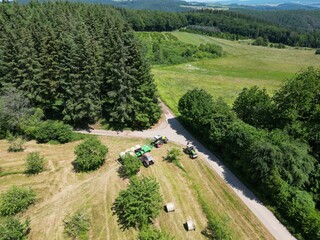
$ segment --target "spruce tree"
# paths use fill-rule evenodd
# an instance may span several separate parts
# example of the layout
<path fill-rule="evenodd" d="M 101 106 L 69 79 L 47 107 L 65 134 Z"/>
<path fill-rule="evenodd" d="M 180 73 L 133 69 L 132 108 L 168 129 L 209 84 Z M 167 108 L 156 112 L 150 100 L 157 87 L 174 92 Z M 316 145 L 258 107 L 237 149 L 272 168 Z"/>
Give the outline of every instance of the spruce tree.
<path fill-rule="evenodd" d="M 124 46 L 123 37 L 119 29 L 123 26 L 117 25 L 107 29 L 105 39 L 103 59 L 104 65 L 102 66 L 103 76 L 102 82 L 103 81 L 102 90 L 106 99 L 104 107 L 107 114 L 107 120 L 114 125 L 121 128 L 130 125 L 132 114 L 133 116 L 133 101 L 132 90 L 133 92 L 131 77 L 128 73 L 126 62 L 129 56 L 128 55 L 127 46 Z"/>
<path fill-rule="evenodd" d="M 150 72 L 149 66 L 147 64 L 145 59 L 142 55 L 141 48 L 139 44 L 135 38 L 132 32 L 127 30 L 124 35 L 124 42 L 127 47 L 128 45 L 128 54 L 129 58 L 127 59 L 128 73 L 131 76 L 132 86 L 134 90 L 133 93 L 134 102 L 133 100 L 134 108 L 132 119 L 132 127 L 137 128 L 147 128 L 156 123 L 160 117 L 161 111 L 158 103 L 155 84 Z"/>
<path fill-rule="evenodd" d="M 65 91 L 65 104 L 63 112 L 64 118 L 65 121 L 79 125 L 90 123 L 93 123 L 98 117 L 101 111 L 100 90 L 100 82 L 98 81 L 96 65 L 96 55 L 95 57 L 96 44 L 94 41 L 90 41 L 86 27 L 79 22 L 78 30 L 77 28 L 74 37 L 75 41 L 71 49 L 72 64 L 70 75 L 70 83 L 67 83 Z"/>

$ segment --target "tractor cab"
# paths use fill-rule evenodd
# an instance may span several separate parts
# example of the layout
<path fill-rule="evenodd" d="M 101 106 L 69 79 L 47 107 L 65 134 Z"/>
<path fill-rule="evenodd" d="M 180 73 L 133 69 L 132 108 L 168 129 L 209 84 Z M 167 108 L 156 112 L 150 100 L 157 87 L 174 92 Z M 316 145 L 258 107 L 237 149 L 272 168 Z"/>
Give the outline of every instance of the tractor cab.
<path fill-rule="evenodd" d="M 155 162 L 153 157 L 152 157 L 150 153 L 146 153 L 142 155 L 141 154 L 140 159 L 141 161 L 145 168 L 146 167 L 147 167 L 153 164 L 155 163 L 153 162 Z"/>
<path fill-rule="evenodd" d="M 168 142 L 168 138 L 166 136 L 156 135 L 154 138 L 153 142 L 151 143 L 154 147 L 158 148 L 162 146 L 162 145 L 167 143 Z"/>
<path fill-rule="evenodd" d="M 194 159 L 198 157 L 197 153 L 194 146 L 188 143 L 186 147 L 186 148 L 183 149 L 186 154 L 188 154 L 191 159 Z"/>

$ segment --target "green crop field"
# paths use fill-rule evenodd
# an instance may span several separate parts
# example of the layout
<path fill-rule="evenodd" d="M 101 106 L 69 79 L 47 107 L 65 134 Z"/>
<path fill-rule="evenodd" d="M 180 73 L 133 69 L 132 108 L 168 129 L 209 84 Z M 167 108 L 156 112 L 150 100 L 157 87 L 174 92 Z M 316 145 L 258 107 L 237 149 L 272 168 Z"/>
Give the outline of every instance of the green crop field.
<path fill-rule="evenodd" d="M 198 45 L 202 43 L 212 43 L 221 46 L 226 54 L 221 58 L 203 60 L 176 65 L 166 66 L 153 66 L 152 72 L 153 72 L 160 95 L 163 101 L 165 101 L 173 111 L 177 114 L 177 104 L 181 96 L 190 89 L 197 88 L 203 88 L 213 95 L 214 98 L 222 97 L 227 103 L 232 104 L 237 95 L 244 87 L 248 87 L 256 85 L 266 89 L 271 94 L 280 87 L 285 80 L 291 77 L 297 72 L 310 66 L 320 67 L 320 56 L 314 54 L 316 50 L 312 49 L 306 50 L 293 48 L 279 49 L 267 47 L 254 46 L 247 44 L 251 41 L 232 41 L 200 35 L 181 32 L 173 32 L 172 34 L 180 40 L 185 43 Z"/>

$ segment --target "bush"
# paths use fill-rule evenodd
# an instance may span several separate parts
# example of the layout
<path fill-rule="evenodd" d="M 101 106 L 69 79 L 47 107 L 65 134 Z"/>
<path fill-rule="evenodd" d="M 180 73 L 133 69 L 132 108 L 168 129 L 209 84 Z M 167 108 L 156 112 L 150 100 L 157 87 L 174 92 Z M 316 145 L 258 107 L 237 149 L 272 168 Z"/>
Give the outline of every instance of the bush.
<path fill-rule="evenodd" d="M 0 202 L 0 215 L 3 216 L 11 216 L 16 214 L 20 212 L 24 212 L 31 205 L 35 202 L 36 196 L 36 195 L 32 189 L 26 189 L 21 187 L 13 186 L 9 189 L 9 190 L 1 195 Z"/>
<path fill-rule="evenodd" d="M 167 156 L 165 158 L 166 161 L 174 163 L 175 165 L 184 171 L 185 171 L 185 170 L 181 163 L 180 162 L 181 150 L 177 148 L 171 148 L 171 149 L 167 151 Z"/>
<path fill-rule="evenodd" d="M 0 224 L 0 239 L 3 240 L 24 240 L 28 239 L 28 235 L 30 231 L 30 226 L 29 228 L 30 221 L 28 218 L 24 223 L 17 219 L 12 217 L 8 217 L 4 222 Z"/>
<path fill-rule="evenodd" d="M 262 37 L 258 37 L 252 44 L 252 45 L 261 46 L 268 46 L 268 41 Z"/>
<path fill-rule="evenodd" d="M 172 240 L 175 238 L 171 236 L 170 235 L 163 232 L 153 227 L 148 226 L 144 226 L 141 230 L 139 234 L 138 240 Z"/>
<path fill-rule="evenodd" d="M 210 217 L 212 218 L 208 219 L 208 224 L 206 228 L 201 232 L 207 239 L 214 240 L 218 240 L 222 239 L 225 240 L 229 240 L 233 239 L 228 229 L 222 221 L 212 216 Z"/>
<path fill-rule="evenodd" d="M 60 143 L 66 143 L 72 141 L 73 137 L 73 134 L 72 127 L 59 121 L 48 120 L 41 123 L 39 127 L 34 131 L 34 137 L 37 141 L 39 143 L 46 143 L 52 141 L 56 141 Z"/>
<path fill-rule="evenodd" d="M 24 151 L 24 148 L 25 140 L 20 137 L 16 137 L 10 136 L 8 140 L 9 144 L 10 144 L 8 150 L 8 152 L 20 152 Z"/>
<path fill-rule="evenodd" d="M 31 109 L 29 114 L 27 115 L 22 116 L 19 121 L 19 129 L 20 133 L 30 139 L 33 139 L 35 135 L 35 133 L 38 128 L 43 122 L 42 120 L 44 116 L 43 110 L 38 108 L 35 108 Z"/>
<path fill-rule="evenodd" d="M 222 52 L 222 47 L 214 44 L 210 44 L 206 43 L 208 44 L 200 44 L 199 49 L 201 51 L 206 52 L 218 57 L 222 56 L 223 50 Z"/>
<path fill-rule="evenodd" d="M 70 216 L 67 216 L 64 221 L 64 234 L 68 237 L 74 239 L 86 239 L 87 233 L 89 229 L 90 223 L 89 219 L 83 214 L 79 211 L 77 211 L 74 215 Z"/>
<path fill-rule="evenodd" d="M 155 218 L 159 215 L 162 205 L 163 200 L 160 194 L 159 188 L 159 183 L 153 178 L 141 178 L 143 179 L 132 178 L 130 184 L 126 190 L 120 191 L 119 195 L 116 199 L 113 205 L 113 211 L 118 217 L 118 221 L 122 226 L 123 230 L 132 227 L 137 228 L 141 228 L 151 222 Z"/>
<path fill-rule="evenodd" d="M 41 156 L 39 152 L 32 152 L 28 154 L 26 161 L 26 173 L 29 174 L 37 174 L 43 171 L 44 171 L 45 167 L 45 160 L 43 156 Z"/>
<path fill-rule="evenodd" d="M 85 172 L 92 171 L 97 169 L 105 162 L 105 158 L 108 151 L 108 148 L 101 143 L 97 138 L 92 137 L 87 139 L 76 147 L 75 152 L 76 158 L 74 162 L 74 166 L 76 171 L 79 172 Z"/>
<path fill-rule="evenodd" d="M 320 49 L 317 49 L 315 52 L 316 55 L 320 54 Z"/>
<path fill-rule="evenodd" d="M 121 169 L 124 176 L 130 178 L 138 173 L 140 169 L 141 163 L 141 162 L 138 158 L 138 157 L 130 155 L 131 154 L 126 154 L 122 162 L 123 165 Z"/>

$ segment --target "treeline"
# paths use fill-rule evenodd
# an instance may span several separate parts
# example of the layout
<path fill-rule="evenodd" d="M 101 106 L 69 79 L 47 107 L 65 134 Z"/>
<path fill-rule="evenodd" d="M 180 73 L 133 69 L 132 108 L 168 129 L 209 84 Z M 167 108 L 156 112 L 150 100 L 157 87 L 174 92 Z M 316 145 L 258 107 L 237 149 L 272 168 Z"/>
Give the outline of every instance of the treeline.
<path fill-rule="evenodd" d="M 292 46 L 311 47 L 320 47 L 320 31 L 308 32 L 304 32 L 292 30 L 284 27 L 280 27 L 276 25 L 256 18 L 251 16 L 247 16 L 242 14 L 229 11 L 207 10 L 188 12 L 173 13 L 167 12 L 162 12 L 143 10 L 132 10 L 122 9 L 121 12 L 124 17 L 132 26 L 135 31 L 171 31 L 186 27 L 189 31 L 235 40 L 233 39 L 246 38 L 255 38 L 262 37 L 270 42 L 276 43 L 280 43 Z M 197 26 L 196 30 L 194 26 Z"/>
<path fill-rule="evenodd" d="M 268 22 L 272 23 L 294 30 L 305 30 L 312 31 L 320 29 L 320 10 L 284 10 L 262 11 L 257 10 L 239 9 L 232 9 L 232 11 L 253 17 Z"/>
<path fill-rule="evenodd" d="M 160 110 L 157 99 L 156 88 L 141 50 L 140 44 L 123 19 L 119 11 L 111 7 L 100 5 L 92 5 L 77 3 L 50 2 L 41 4 L 36 2 L 32 2 L 26 5 L 21 5 L 16 3 L 0 5 L 0 89 L 1 95 L 18 91 L 27 100 L 31 107 L 43 109 L 45 119 L 57 119 L 76 126 L 85 126 L 103 117 L 108 123 L 120 127 L 145 128 L 150 126 L 156 122 L 160 116 Z M 18 105 L 23 103 L 16 101 Z M 10 98 L 17 100 L 14 96 Z"/>
<path fill-rule="evenodd" d="M 188 25 L 188 21 L 187 17 L 185 13 L 173 12 L 165 12 L 146 10 L 130 10 L 122 8 L 123 9 L 119 9 L 127 22 L 131 24 L 132 28 L 136 31 L 171 31 L 179 29 Z"/>
<path fill-rule="evenodd" d="M 177 12 L 184 11 L 187 9 L 180 6 L 182 5 L 186 5 L 186 6 L 190 5 L 187 2 L 178 0 L 141 0 L 127 1 L 99 0 L 94 0 L 96 1 L 88 0 L 94 2 L 92 3 L 97 3 L 110 4 L 114 6 L 119 7 L 134 9 L 143 9 L 154 10 L 172 12 Z"/>
<path fill-rule="evenodd" d="M 271 99 L 266 92 L 255 87 L 250 89 L 244 89 L 235 102 L 232 110 L 222 99 L 213 100 L 211 96 L 203 90 L 196 89 L 185 94 L 179 101 L 179 109 L 182 121 L 196 133 L 206 144 L 220 153 L 228 164 L 249 183 L 253 186 L 259 194 L 260 198 L 273 207 L 279 219 L 285 223 L 289 229 L 300 239 L 320 239 L 320 204 L 319 193 L 320 189 L 319 154 L 319 116 L 320 70 L 308 69 L 287 82 Z"/>

